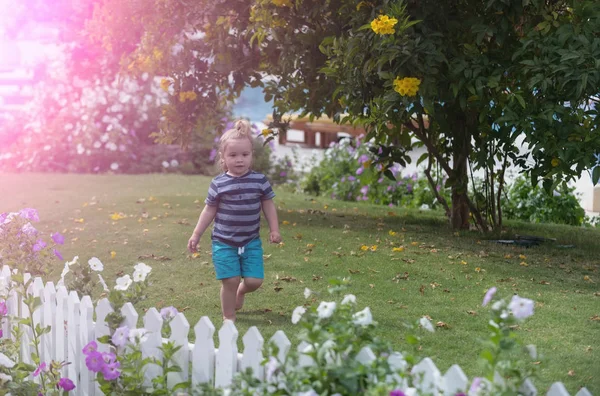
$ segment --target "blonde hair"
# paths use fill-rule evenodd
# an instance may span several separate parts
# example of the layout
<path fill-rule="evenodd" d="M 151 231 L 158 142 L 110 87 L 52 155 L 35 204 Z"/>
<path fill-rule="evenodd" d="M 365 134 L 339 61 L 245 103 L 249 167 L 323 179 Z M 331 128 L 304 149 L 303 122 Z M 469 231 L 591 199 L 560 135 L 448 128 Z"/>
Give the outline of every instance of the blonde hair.
<path fill-rule="evenodd" d="M 235 139 L 248 139 L 253 147 L 254 143 L 254 138 L 252 137 L 252 133 L 251 126 L 249 122 L 245 120 L 239 120 L 235 122 L 235 123 L 233 128 L 226 131 L 221 137 L 219 141 L 218 154 L 220 164 L 223 171 L 227 172 L 228 170 L 225 164 L 224 157 L 224 153 L 227 146 L 228 141 Z"/>

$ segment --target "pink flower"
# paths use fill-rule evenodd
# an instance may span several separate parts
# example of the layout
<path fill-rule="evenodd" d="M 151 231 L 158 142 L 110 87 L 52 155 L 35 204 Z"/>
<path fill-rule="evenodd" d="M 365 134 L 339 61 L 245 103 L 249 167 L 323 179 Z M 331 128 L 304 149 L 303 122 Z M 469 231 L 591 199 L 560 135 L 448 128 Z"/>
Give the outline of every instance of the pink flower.
<path fill-rule="evenodd" d="M 363 173 L 364 169 L 361 167 L 356 170 L 356 175 L 361 175 Z"/>
<path fill-rule="evenodd" d="M 42 362 L 36 369 L 33 373 L 33 377 L 37 377 L 42 371 L 46 371 L 46 368 L 47 366 L 45 362 Z"/>
<path fill-rule="evenodd" d="M 497 288 L 495 287 L 491 287 L 486 293 L 483 300 L 482 306 L 485 306 L 491 301 L 497 290 Z"/>
<path fill-rule="evenodd" d="M 519 297 L 518 295 L 514 295 L 511 301 L 508 306 L 509 310 L 512 312 L 514 317 L 518 319 L 524 319 L 534 314 L 534 306 L 535 304 L 533 300 L 525 298 Z"/>
<path fill-rule="evenodd" d="M 8 311 L 8 309 L 7 305 L 5 301 L 0 301 L 0 317 L 7 315 Z"/>
<path fill-rule="evenodd" d="M 76 388 L 74 384 L 70 379 L 66 378 L 60 378 L 57 385 L 61 388 L 68 392 Z"/>
<path fill-rule="evenodd" d="M 32 248 L 34 252 L 38 252 L 43 249 L 43 248 L 47 246 L 47 245 L 43 240 L 39 239 L 33 246 Z"/>
<path fill-rule="evenodd" d="M 56 257 L 60 260 L 64 260 L 63 256 L 62 255 L 58 250 L 54 249 L 53 248 L 53 252 Z"/>
<path fill-rule="evenodd" d="M 93 352 L 97 352 L 98 345 L 97 345 L 96 341 L 90 341 L 82 350 L 83 354 L 87 356 Z"/>
<path fill-rule="evenodd" d="M 37 210 L 32 208 L 24 208 L 26 209 L 21 209 L 19 213 L 22 218 L 33 221 L 37 222 L 40 220 L 38 214 Z"/>
<path fill-rule="evenodd" d="M 120 364 L 118 361 L 113 363 L 104 365 L 102 369 L 102 373 L 104 377 L 105 380 L 110 381 L 117 379 L 119 377 L 121 373 L 118 369 L 120 368 Z"/>
<path fill-rule="evenodd" d="M 86 366 L 89 370 L 93 372 L 97 372 L 101 371 L 105 364 L 102 354 L 96 351 L 92 351 L 94 352 L 88 353 L 86 358 L 85 360 Z"/>

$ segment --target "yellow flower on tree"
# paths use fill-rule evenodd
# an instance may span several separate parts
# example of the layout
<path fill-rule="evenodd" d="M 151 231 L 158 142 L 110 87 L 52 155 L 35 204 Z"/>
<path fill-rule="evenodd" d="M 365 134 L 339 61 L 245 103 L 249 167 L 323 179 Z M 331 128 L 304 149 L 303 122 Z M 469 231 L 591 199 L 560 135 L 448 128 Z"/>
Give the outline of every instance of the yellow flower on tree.
<path fill-rule="evenodd" d="M 192 101 L 196 100 L 197 96 L 197 95 L 195 92 L 191 91 L 183 91 L 185 92 L 180 92 L 179 97 L 179 101 L 183 103 L 184 102 L 188 100 Z"/>
<path fill-rule="evenodd" d="M 418 92 L 421 81 L 420 79 L 413 77 L 407 77 L 400 79 L 398 76 L 393 83 L 394 90 L 403 96 L 415 96 Z"/>
<path fill-rule="evenodd" d="M 261 132 L 262 136 L 266 138 L 271 132 L 271 130 L 269 129 L 263 129 Z"/>
<path fill-rule="evenodd" d="M 560 163 L 560 160 L 556 158 L 553 158 L 551 162 L 551 164 L 553 167 L 557 167 Z"/>
<path fill-rule="evenodd" d="M 164 56 L 163 55 L 162 51 L 157 48 L 156 47 L 153 51 L 153 57 L 157 60 L 162 60 Z"/>
<path fill-rule="evenodd" d="M 170 85 L 171 87 L 172 81 L 166 78 L 161 80 L 160 85 L 161 89 L 162 89 L 166 92 L 168 92 Z"/>
<path fill-rule="evenodd" d="M 375 19 L 371 23 L 371 27 L 373 31 L 377 34 L 386 35 L 390 34 L 394 34 L 395 32 L 394 26 L 397 24 L 398 20 L 395 18 L 391 18 L 386 15 L 381 15 Z"/>

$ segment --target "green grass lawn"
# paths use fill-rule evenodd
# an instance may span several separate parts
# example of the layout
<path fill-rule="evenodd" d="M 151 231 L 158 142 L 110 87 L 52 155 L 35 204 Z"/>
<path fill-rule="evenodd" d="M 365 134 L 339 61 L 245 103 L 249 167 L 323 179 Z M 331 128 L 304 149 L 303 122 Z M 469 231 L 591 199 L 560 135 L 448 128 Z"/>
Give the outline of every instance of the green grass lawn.
<path fill-rule="evenodd" d="M 472 377 L 476 372 L 481 339 L 487 336 L 488 308 L 481 308 L 482 297 L 488 288 L 496 285 L 500 294 L 509 297 L 514 293 L 536 300 L 536 314 L 517 329 L 525 343 L 535 343 L 543 357 L 535 384 L 542 393 L 553 381 L 562 381 L 573 395 L 581 385 L 600 395 L 600 320 L 600 231 L 563 226 L 510 223 L 506 238 L 516 232 L 557 238 L 557 243 L 526 249 L 500 245 L 474 232 L 452 233 L 440 213 L 411 211 L 311 197 L 276 189 L 283 242 L 281 246 L 265 244 L 265 283 L 260 290 L 247 296 L 245 309 L 238 316 L 237 326 L 241 337 L 250 326 L 256 325 L 267 340 L 279 328 L 293 339 L 294 327 L 290 321 L 292 309 L 304 303 L 303 290 L 308 287 L 327 299 L 327 279 L 350 275 L 360 308 L 369 305 L 378 324 L 377 333 L 397 345 L 398 350 L 404 349 L 402 321 L 429 315 L 434 322 L 445 322 L 448 327 L 422 337 L 422 353 L 432 358 L 443 372 L 456 362 Z M 85 262 L 95 255 L 105 264 L 105 278 L 112 279 L 120 271 L 131 273 L 135 264 L 142 261 L 153 267 L 149 299 L 138 309 L 173 305 L 184 311 L 192 327 L 204 314 L 220 327 L 219 283 L 215 280 L 210 255 L 210 235 L 205 235 L 201 241 L 199 257 L 192 258 L 186 250 L 186 244 L 201 210 L 210 178 L 193 176 L 161 175 L 108 176 L 33 174 L 0 174 L 0 212 L 32 207 L 39 209 L 42 231 L 63 231 L 68 241 L 62 250 L 66 260 L 77 254 Z M 64 263 L 57 261 L 50 279 L 57 280 Z M 110 216 L 115 211 L 128 216 L 114 222 Z M 375 251 L 361 251 L 361 245 L 377 246 Z M 557 244 L 574 244 L 574 248 L 558 248 Z M 403 252 L 392 252 L 392 247 L 405 247 Z M 269 230 L 263 222 L 263 237 Z"/>

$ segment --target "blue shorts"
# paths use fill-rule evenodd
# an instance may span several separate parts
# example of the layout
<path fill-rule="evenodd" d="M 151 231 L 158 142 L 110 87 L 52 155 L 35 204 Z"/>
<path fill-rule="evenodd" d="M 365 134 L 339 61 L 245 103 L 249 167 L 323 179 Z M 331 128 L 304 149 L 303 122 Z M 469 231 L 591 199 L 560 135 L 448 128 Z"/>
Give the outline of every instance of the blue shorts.
<path fill-rule="evenodd" d="M 263 253 L 262 244 L 260 238 L 256 238 L 242 248 L 234 247 L 216 240 L 212 240 L 212 257 L 217 280 L 240 276 L 244 278 L 248 277 L 255 278 L 264 279 Z"/>

